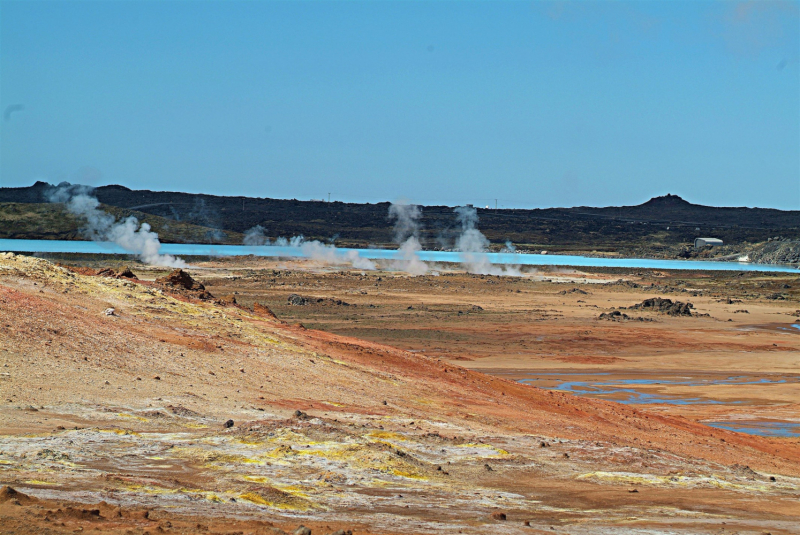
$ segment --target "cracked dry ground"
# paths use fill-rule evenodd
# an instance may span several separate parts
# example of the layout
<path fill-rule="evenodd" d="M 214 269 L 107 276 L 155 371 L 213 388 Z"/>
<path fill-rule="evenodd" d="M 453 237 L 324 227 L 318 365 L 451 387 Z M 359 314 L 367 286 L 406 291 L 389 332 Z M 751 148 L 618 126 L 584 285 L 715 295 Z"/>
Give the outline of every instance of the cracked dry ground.
<path fill-rule="evenodd" d="M 3 533 L 280 533 L 302 524 L 321 534 L 343 529 L 359 533 L 793 533 L 800 522 L 800 447 L 796 441 L 743 435 L 707 427 L 679 417 L 644 412 L 624 405 L 539 389 L 383 345 L 311 330 L 242 308 L 172 295 L 148 283 L 78 275 L 39 259 L 2 254 L 0 264 L 0 483 L 12 487 L 0 493 L 0 525 Z"/>

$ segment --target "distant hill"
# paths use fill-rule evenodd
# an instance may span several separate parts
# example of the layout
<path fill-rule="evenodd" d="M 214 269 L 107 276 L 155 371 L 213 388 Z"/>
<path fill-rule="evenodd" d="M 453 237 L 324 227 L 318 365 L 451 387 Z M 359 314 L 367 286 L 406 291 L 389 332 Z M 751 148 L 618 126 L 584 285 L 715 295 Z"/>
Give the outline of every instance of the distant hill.
<path fill-rule="evenodd" d="M 800 237 L 800 211 L 784 211 L 773 209 L 712 207 L 692 204 L 675 195 L 665 195 L 635 206 L 554 208 L 529 210 L 511 209 L 478 209 L 480 230 L 498 247 L 507 241 L 525 249 L 619 251 L 624 249 L 671 247 L 692 242 L 698 236 L 720 237 L 728 244 L 761 242 L 778 235 L 794 238 Z M 118 185 L 96 187 L 94 194 L 103 204 L 197 226 L 241 233 L 256 225 L 262 225 L 270 237 L 303 235 L 308 238 L 336 241 L 339 245 L 362 246 L 372 245 L 391 246 L 393 235 L 392 222 L 387 218 L 390 203 L 365 204 L 221 196 L 131 189 Z M 422 208 L 423 241 L 426 248 L 451 248 L 457 231 L 452 206 L 426 206 Z M 42 203 L 53 186 L 44 182 L 36 182 L 33 186 L 20 188 L 0 188 L 0 202 L 17 203 Z M 164 241 L 185 241 L 173 235 Z"/>

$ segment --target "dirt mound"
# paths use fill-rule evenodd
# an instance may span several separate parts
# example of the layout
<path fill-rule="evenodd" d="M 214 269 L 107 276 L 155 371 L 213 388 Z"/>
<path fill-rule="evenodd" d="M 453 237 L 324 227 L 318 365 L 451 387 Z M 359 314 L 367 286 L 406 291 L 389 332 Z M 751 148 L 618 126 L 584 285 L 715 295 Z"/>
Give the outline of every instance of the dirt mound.
<path fill-rule="evenodd" d="M 155 283 L 163 286 L 172 291 L 176 291 L 181 294 L 196 298 L 202 300 L 207 300 L 214 299 L 214 296 L 209 292 L 205 290 L 205 286 L 198 281 L 192 278 L 190 274 L 177 267 L 168 275 L 155 279 Z"/>
<path fill-rule="evenodd" d="M 122 278 L 138 280 L 138 277 L 132 272 L 130 268 L 126 266 L 117 271 L 111 268 L 103 268 L 98 270 L 86 267 L 64 265 L 59 263 L 57 265 L 77 274 L 91 276 L 99 276 L 119 279 Z"/>
<path fill-rule="evenodd" d="M 9 486 L 5 486 L 0 489 L 0 503 L 9 502 L 9 501 L 13 502 L 17 504 L 26 504 L 34 502 L 36 499 L 25 494 L 20 492 Z"/>
<path fill-rule="evenodd" d="M 732 472 L 741 477 L 753 480 L 754 479 L 761 478 L 762 476 L 750 468 L 749 466 L 745 465 L 734 464 L 731 467 Z"/>
<path fill-rule="evenodd" d="M 129 267 L 126 266 L 117 272 L 117 278 L 125 278 L 138 279 L 138 277 L 133 273 Z"/>
<path fill-rule="evenodd" d="M 634 309 L 652 311 L 673 316 L 692 316 L 692 312 L 693 304 L 689 302 L 671 301 L 673 300 L 658 297 L 645 300 L 629 308 Z"/>
<path fill-rule="evenodd" d="M 276 318 L 276 315 L 272 312 L 270 308 L 265 305 L 255 302 L 253 305 L 253 312 L 260 316 L 271 318 Z"/>
<path fill-rule="evenodd" d="M 187 290 L 196 291 L 201 291 L 205 290 L 205 286 L 191 277 L 190 274 L 179 268 L 177 268 L 168 275 L 164 277 L 157 278 L 155 281 L 156 283 L 179 287 Z"/>
<path fill-rule="evenodd" d="M 563 290 L 558 294 L 561 295 L 565 295 L 573 293 L 576 293 L 582 295 L 587 295 L 590 293 L 586 291 L 578 288 L 573 288 L 568 290 Z"/>
<path fill-rule="evenodd" d="M 174 414 L 181 416 L 188 417 L 200 417 L 201 415 L 196 412 L 179 405 L 177 406 L 171 405 L 167 405 L 167 409 Z"/>

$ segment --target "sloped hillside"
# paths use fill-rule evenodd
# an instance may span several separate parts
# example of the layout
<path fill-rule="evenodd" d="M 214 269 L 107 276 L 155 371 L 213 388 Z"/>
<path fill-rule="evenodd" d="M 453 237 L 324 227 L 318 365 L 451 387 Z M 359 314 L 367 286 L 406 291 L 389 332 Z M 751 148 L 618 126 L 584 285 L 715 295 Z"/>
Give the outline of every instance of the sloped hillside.
<path fill-rule="evenodd" d="M 746 436 L 598 400 L 582 399 L 493 377 L 386 346 L 307 329 L 281 321 L 263 307 L 243 308 L 220 296 L 198 295 L 183 274 L 155 281 L 149 272 L 82 275 L 38 259 L 5 254 L 0 257 L 0 433 L 0 479 L 12 488 L 0 495 L 0 523 L 20 533 L 65 532 L 86 529 L 115 533 L 138 530 L 274 533 L 294 529 L 301 523 L 320 533 L 351 529 L 359 533 L 549 532 L 552 525 L 578 532 L 629 533 L 633 529 L 716 531 L 722 518 L 745 529 L 783 529 L 799 520 L 800 448 L 797 441 Z"/>

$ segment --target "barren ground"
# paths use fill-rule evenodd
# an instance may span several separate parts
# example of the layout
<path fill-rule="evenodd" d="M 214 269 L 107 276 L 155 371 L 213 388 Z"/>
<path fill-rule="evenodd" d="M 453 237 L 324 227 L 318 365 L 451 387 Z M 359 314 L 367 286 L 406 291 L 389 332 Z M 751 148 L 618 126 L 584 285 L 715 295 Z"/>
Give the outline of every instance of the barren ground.
<path fill-rule="evenodd" d="M 189 271 L 217 298 L 233 294 L 239 304 L 195 300 L 149 282 L 164 272 L 133 267 L 141 282 L 79 275 L 42 260 L 5 254 L 0 261 L 0 482 L 24 494 L 0 493 L 0 523 L 5 533 L 64 533 L 87 529 L 110 533 L 277 533 L 303 524 L 319 534 L 347 528 L 357 533 L 797 533 L 800 520 L 800 439 L 756 436 L 709 427 L 701 421 L 799 421 L 797 385 L 800 337 L 791 326 L 797 306 L 796 276 L 624 272 L 620 273 L 538 272 L 517 279 L 442 272 L 437 276 L 414 277 L 388 272 L 336 271 L 302 263 L 236 259 L 199 264 Z M 608 384 L 628 385 L 666 400 L 701 400 L 697 403 L 623 404 L 520 384 L 518 378 L 552 389 L 569 377 L 591 382 L 601 373 Z M 620 310 L 633 320 L 598 320 L 599 314 L 657 296 L 692 302 L 700 316 L 674 317 L 638 310 Z M 278 318 L 251 309 L 255 301 L 269 306 Z M 288 305 L 291 293 L 306 297 L 306 305 Z M 631 402 L 626 392 L 600 395 Z"/>

